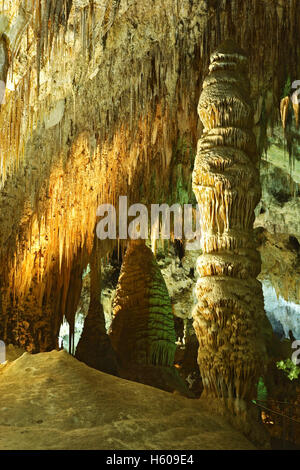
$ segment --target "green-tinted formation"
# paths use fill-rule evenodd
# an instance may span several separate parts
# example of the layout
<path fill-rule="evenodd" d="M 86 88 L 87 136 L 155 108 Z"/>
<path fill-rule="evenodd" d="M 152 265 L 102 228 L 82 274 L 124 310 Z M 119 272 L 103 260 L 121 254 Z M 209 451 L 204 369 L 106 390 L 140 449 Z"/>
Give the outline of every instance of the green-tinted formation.
<path fill-rule="evenodd" d="M 130 241 L 124 260 L 114 303 L 114 318 L 112 323 L 110 337 L 113 346 L 121 363 L 134 363 L 146 365 L 173 366 L 176 345 L 176 341 L 171 303 L 165 282 L 152 252 L 142 240 Z"/>

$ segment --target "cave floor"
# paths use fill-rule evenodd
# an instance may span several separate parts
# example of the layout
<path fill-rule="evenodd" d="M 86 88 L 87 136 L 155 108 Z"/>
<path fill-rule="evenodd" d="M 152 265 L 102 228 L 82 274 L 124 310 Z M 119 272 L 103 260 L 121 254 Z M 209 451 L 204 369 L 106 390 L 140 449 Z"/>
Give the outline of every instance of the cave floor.
<path fill-rule="evenodd" d="M 54 351 L 33 355 L 25 353 L 14 361 L 0 365 L 0 394 L 1 398 L 0 417 L 0 449 L 18 450 L 57 449 L 75 450 L 79 449 L 128 450 L 156 449 L 185 450 L 210 449 L 254 449 L 253 445 L 242 435 L 228 424 L 219 416 L 215 416 L 198 401 L 162 391 L 146 385 L 128 381 L 102 373 L 88 367 L 74 358 L 64 351 Z"/>

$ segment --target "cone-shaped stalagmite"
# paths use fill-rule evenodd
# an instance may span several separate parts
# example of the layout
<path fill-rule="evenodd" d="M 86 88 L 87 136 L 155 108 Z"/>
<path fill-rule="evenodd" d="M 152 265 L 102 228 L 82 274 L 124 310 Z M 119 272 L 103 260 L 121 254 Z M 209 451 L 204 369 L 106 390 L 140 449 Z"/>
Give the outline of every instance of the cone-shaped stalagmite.
<path fill-rule="evenodd" d="M 87 317 L 86 317 L 82 334 L 76 349 L 76 353 L 75 357 L 89 366 L 101 371 L 113 374 L 117 374 L 117 365 L 115 355 L 110 343 L 110 340 L 106 332 L 104 313 L 100 298 L 101 296 L 101 271 L 99 255 L 97 247 L 97 237 L 95 236 L 94 244 L 90 262 L 90 267 L 91 271 L 90 278 L 90 303 Z"/>
<path fill-rule="evenodd" d="M 144 240 L 132 240 L 128 246 L 122 267 L 114 305 L 114 319 L 112 324 L 110 337 L 113 345 L 122 363 L 132 363 L 148 365 L 173 366 L 174 356 L 176 348 L 176 341 L 171 302 L 166 286 L 158 265 L 151 250 L 145 244 Z"/>
<path fill-rule="evenodd" d="M 197 285 L 197 293 L 198 303 L 193 313 L 194 325 L 199 342 L 198 361 L 204 385 L 204 395 L 214 398 L 223 398 L 228 404 L 232 398 L 236 404 L 242 399 L 249 400 L 256 396 L 256 385 L 262 369 L 265 353 L 263 332 L 266 322 L 261 284 L 256 279 L 261 267 L 260 257 L 255 246 L 253 228 L 254 210 L 261 196 L 259 172 L 259 159 L 254 135 L 252 131 L 253 121 L 253 113 L 250 98 L 249 82 L 247 78 L 247 60 L 244 53 L 229 40 L 212 54 L 208 76 L 204 82 L 198 108 L 199 115 L 204 127 L 203 135 L 199 141 L 193 176 L 193 188 L 200 208 L 201 218 L 202 254 L 197 261 L 197 268 L 200 276 Z"/>

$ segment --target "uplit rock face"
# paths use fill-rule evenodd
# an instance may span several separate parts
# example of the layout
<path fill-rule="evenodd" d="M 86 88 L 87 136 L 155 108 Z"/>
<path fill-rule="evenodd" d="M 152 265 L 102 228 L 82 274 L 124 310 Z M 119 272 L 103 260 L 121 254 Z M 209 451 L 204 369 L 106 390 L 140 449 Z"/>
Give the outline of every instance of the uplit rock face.
<path fill-rule="evenodd" d="M 292 302 L 288 302 L 281 296 L 277 297 L 275 289 L 269 282 L 265 282 L 263 285 L 265 308 L 266 313 L 272 325 L 274 331 L 280 339 L 286 338 L 290 338 L 289 332 L 291 332 L 295 339 L 300 341 L 300 305 Z"/>
<path fill-rule="evenodd" d="M 299 303 L 300 295 L 300 266 L 299 262 L 300 252 L 300 246 L 297 238 L 292 235 L 284 233 L 274 233 L 272 234 L 265 230 L 261 229 L 257 229 L 258 232 L 257 237 L 262 260 L 262 269 L 259 278 L 261 281 L 269 284 L 274 288 L 277 296 L 281 296 L 285 300 L 290 302 Z M 298 214 L 296 213 L 294 217 L 297 221 Z"/>
<path fill-rule="evenodd" d="M 254 211 L 261 195 L 258 166 L 258 155 L 254 135 L 252 131 L 253 117 L 247 75 L 247 60 L 243 52 L 235 45 L 229 41 L 219 48 L 211 57 L 210 72 L 204 83 L 198 109 L 200 117 L 204 125 L 204 132 L 198 143 L 198 150 L 193 175 L 193 186 L 201 211 L 202 248 L 204 253 L 198 258 L 197 265 L 199 276 L 196 289 L 198 302 L 193 314 L 194 325 L 199 342 L 198 361 L 203 381 L 205 395 L 227 399 L 252 399 L 256 393 L 256 385 L 262 369 L 266 351 L 264 344 L 263 330 L 266 324 L 261 284 L 256 279 L 261 267 L 259 254 L 256 250 L 253 233 Z"/>
<path fill-rule="evenodd" d="M 262 197 L 261 201 L 257 207 L 255 226 L 262 226 L 272 234 L 276 234 L 281 233 L 290 234 L 300 239 L 300 161 L 296 166 L 297 171 L 290 168 L 288 158 L 283 149 L 275 151 L 271 147 L 265 161 L 263 160 L 260 170 L 260 174 L 262 189 Z"/>
<path fill-rule="evenodd" d="M 177 256 L 171 243 L 165 254 L 158 254 L 157 260 L 165 281 L 171 300 L 174 315 L 184 320 L 191 319 L 191 308 L 196 301 L 195 290 L 195 281 L 197 274 L 195 269 L 195 262 L 201 251 L 185 251 L 183 258 L 180 260 Z"/>
<path fill-rule="evenodd" d="M 132 363 L 150 365 L 172 366 L 174 362 L 174 356 L 176 347 L 175 343 L 176 339 L 174 327 L 174 321 L 170 299 L 164 280 L 151 249 L 146 246 L 143 240 L 132 241 L 127 248 L 121 271 L 114 304 L 114 316 L 111 327 L 110 337 L 113 346 L 122 363 Z"/>
<path fill-rule="evenodd" d="M 299 53 L 298 31 L 300 19 L 295 1 L 245 0 L 220 1 L 188 0 L 159 0 L 153 3 L 134 0 L 108 1 L 59 1 L 55 12 L 48 1 L 4 0 L 0 18 L 0 28 L 8 44 L 9 52 L 6 104 L 1 106 L 0 125 L 1 180 L 0 187 L 0 286 L 1 292 L 0 337 L 34 352 L 56 348 L 59 329 L 67 309 L 66 299 L 73 296 L 92 249 L 92 236 L 96 218 L 96 208 L 101 203 L 114 203 L 120 194 L 128 194 L 130 200 L 152 202 L 154 198 L 166 201 L 171 189 L 166 185 L 173 165 L 173 151 L 179 139 L 189 141 L 194 151 L 199 133 L 196 109 L 200 85 L 206 70 L 211 50 L 227 37 L 233 37 L 249 51 L 252 93 L 255 99 L 267 93 L 268 98 L 265 112 L 259 107 L 257 114 L 259 132 L 265 130 L 260 121 L 262 114 L 267 114 L 272 120 L 277 111 L 287 73 L 296 75 Z M 74 304 L 69 315 L 70 324 L 74 323 Z M 102 246 L 102 253 L 110 253 L 111 246 Z"/>
<path fill-rule="evenodd" d="M 262 282 L 266 283 L 274 288 L 278 297 L 282 297 L 285 301 L 299 304 L 300 294 L 300 242 L 300 151 L 299 147 L 300 137 L 299 129 L 297 130 L 294 116 L 290 115 L 284 132 L 280 125 L 268 130 L 268 144 L 260 169 L 260 176 L 262 188 L 262 198 L 256 209 L 256 215 L 255 224 L 262 261 L 262 268 L 259 278 Z M 277 310 L 281 307 L 278 301 Z M 288 141 L 284 137 L 284 133 L 288 137 Z M 282 303 L 283 313 L 285 309 Z"/>

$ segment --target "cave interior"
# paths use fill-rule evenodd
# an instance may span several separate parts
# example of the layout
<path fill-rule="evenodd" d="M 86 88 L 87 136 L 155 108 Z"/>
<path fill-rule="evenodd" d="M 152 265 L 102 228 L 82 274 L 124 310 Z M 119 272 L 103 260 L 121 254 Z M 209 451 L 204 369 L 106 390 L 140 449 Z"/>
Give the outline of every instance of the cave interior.
<path fill-rule="evenodd" d="M 300 131 L 299 127 L 300 79 L 300 0 L 55 0 L 1 0 L 0 5 L 0 390 L 3 406 L 0 410 L 0 450 L 81 449 L 114 450 L 209 450 L 300 449 Z"/>

